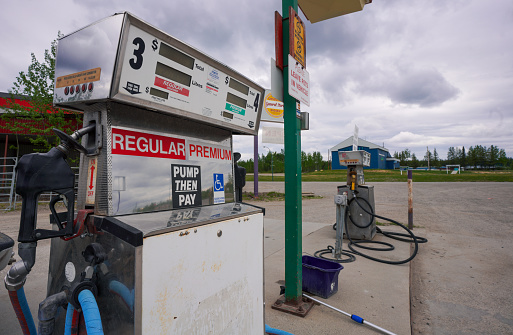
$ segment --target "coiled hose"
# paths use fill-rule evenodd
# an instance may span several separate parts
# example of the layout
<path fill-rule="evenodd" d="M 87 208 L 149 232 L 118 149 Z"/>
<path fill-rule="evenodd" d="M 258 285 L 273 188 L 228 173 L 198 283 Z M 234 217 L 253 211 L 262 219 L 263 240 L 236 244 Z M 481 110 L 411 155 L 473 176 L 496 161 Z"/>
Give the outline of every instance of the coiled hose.
<path fill-rule="evenodd" d="M 367 240 L 353 241 L 350 237 L 348 231 L 348 224 L 345 225 L 345 230 L 346 236 L 349 240 L 348 247 L 351 250 L 345 250 L 341 253 L 348 256 L 352 253 L 377 262 L 388 264 L 397 265 L 406 263 L 412 260 L 418 254 L 418 244 L 427 242 L 427 238 L 415 236 L 412 231 L 402 224 L 395 220 L 380 216 L 374 213 L 374 209 L 366 199 L 357 197 L 356 193 L 353 190 L 353 198 L 349 201 L 344 214 L 346 218 L 345 222 L 348 222 L 347 217 L 351 223 L 360 228 L 364 229 L 370 226 L 374 220 L 375 217 L 388 221 L 397 225 L 407 231 L 407 233 L 385 232 L 378 227 L 376 229 L 377 232 L 390 238 L 400 241 L 414 243 L 414 251 L 408 258 L 398 261 L 393 261 L 385 260 L 373 257 L 356 250 L 353 248 L 357 247 L 369 250 L 382 251 L 389 251 L 394 250 L 394 246 L 387 242 Z M 370 219 L 368 223 L 364 225 L 360 225 L 354 222 L 348 214 L 349 212 L 349 206 L 354 200 L 363 211 L 370 215 Z M 328 245 L 327 249 L 320 250 L 314 253 L 315 257 L 321 258 L 341 263 L 350 262 L 354 261 L 355 257 L 350 257 L 346 259 L 339 260 L 322 256 L 325 254 L 332 254 L 333 247 Z M 377 248 L 363 245 L 369 243 L 384 245 L 386 248 Z M 360 203 L 362 199 L 366 204 L 368 208 Z"/>

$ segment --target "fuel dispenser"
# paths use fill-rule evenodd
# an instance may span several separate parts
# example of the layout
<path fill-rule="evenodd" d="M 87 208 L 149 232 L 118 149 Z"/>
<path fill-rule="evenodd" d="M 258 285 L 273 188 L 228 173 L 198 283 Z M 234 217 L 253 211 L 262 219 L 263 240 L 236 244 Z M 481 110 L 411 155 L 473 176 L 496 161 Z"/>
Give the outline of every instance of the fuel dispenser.
<path fill-rule="evenodd" d="M 348 206 L 348 216 L 347 220 L 341 215 L 337 215 L 336 227 L 339 227 L 339 222 L 343 222 L 340 226 L 342 232 L 344 232 L 352 239 L 370 240 L 376 235 L 376 230 L 375 217 L 369 213 L 374 211 L 375 206 L 374 195 L 374 186 L 365 185 L 364 174 L 364 166 L 370 166 L 370 153 L 363 150 L 353 151 L 338 151 L 340 164 L 347 167 L 347 185 L 338 186 L 337 191 L 337 195 L 346 197 L 345 206 Z M 336 200 L 337 207 L 342 206 L 342 200 L 339 196 Z M 346 213 L 345 208 L 342 212 L 338 207 L 337 212 Z M 356 193 L 358 197 L 359 203 L 355 200 Z"/>
<path fill-rule="evenodd" d="M 235 191 L 244 182 L 235 177 L 245 174 L 235 164 L 232 141 L 232 134 L 257 135 L 264 89 L 236 71 L 128 13 L 119 13 L 95 23 L 59 39 L 56 62 L 54 106 L 84 112 L 84 128 L 71 136 L 58 132 L 63 144 L 52 151 L 61 165 L 66 151 L 76 149 L 81 152 L 80 173 L 76 203 L 78 214 L 74 209 L 73 185 L 68 183 L 68 170 L 55 174 L 56 165 L 50 159 L 47 163 L 51 177 L 41 188 L 56 190 L 63 195 L 51 202 L 53 230 L 38 230 L 33 213 L 34 201 L 41 190 L 31 190 L 31 179 L 24 197 L 20 237 L 31 246 L 35 259 L 35 244 L 39 239 L 52 237 L 47 292 L 48 297 L 60 296 L 65 292 L 68 311 L 54 315 L 55 334 L 78 325 L 76 314 L 81 309 L 85 314 L 82 291 L 96 301 L 103 331 L 108 334 L 262 334 L 264 329 L 263 252 L 263 210 L 237 201 Z M 67 204 L 67 212 L 57 214 L 54 203 L 64 199 Z"/>
<path fill-rule="evenodd" d="M 333 227 L 336 232 L 335 247 L 330 246 L 314 253 L 315 257 L 324 258 L 341 263 L 354 262 L 357 255 L 381 263 L 398 265 L 411 261 L 416 255 L 418 251 L 418 244 L 427 242 L 427 238 L 415 236 L 410 229 L 395 220 L 381 216 L 375 213 L 374 186 L 365 185 L 364 174 L 364 166 L 370 166 L 370 153 L 362 150 L 358 151 L 345 151 L 339 150 L 339 161 L 342 166 L 347 166 L 347 184 L 337 187 L 338 191 L 334 198 L 336 209 L 336 222 Z M 356 249 L 360 248 L 382 252 L 395 250 L 393 244 L 383 241 L 372 241 L 377 232 L 386 237 L 403 242 L 413 243 L 414 247 L 410 256 L 402 260 L 390 260 L 374 257 Z M 391 222 L 406 230 L 406 233 L 390 232 L 383 231 L 376 227 L 376 218 Z M 348 250 L 343 250 L 343 235 L 348 239 Z M 378 245 L 378 247 L 373 247 L 368 244 Z"/>

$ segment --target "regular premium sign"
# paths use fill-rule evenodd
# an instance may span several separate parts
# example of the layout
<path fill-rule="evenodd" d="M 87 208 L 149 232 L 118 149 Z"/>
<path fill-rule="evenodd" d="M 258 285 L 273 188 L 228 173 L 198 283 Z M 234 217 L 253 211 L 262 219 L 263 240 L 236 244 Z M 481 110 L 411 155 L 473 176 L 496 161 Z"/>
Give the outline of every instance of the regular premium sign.
<path fill-rule="evenodd" d="M 135 156 L 150 157 L 186 160 L 186 147 L 185 140 L 178 138 L 134 131 L 118 128 L 112 128 L 112 154 Z"/>

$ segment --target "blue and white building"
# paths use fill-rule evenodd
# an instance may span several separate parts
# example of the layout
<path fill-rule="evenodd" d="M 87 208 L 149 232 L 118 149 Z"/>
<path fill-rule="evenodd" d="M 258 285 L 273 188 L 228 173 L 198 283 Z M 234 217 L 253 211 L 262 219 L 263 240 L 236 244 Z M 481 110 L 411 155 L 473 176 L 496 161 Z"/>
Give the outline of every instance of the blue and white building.
<path fill-rule="evenodd" d="M 382 146 L 377 145 L 360 138 L 358 138 L 358 150 L 365 150 L 371 154 L 371 159 L 370 166 L 364 168 L 373 169 L 399 169 L 400 163 L 398 159 L 392 157 L 388 149 Z M 351 151 L 353 143 L 353 135 L 330 149 L 332 163 L 331 164 L 333 170 L 338 169 L 346 169 L 346 167 L 339 164 L 338 153 L 340 151 Z"/>

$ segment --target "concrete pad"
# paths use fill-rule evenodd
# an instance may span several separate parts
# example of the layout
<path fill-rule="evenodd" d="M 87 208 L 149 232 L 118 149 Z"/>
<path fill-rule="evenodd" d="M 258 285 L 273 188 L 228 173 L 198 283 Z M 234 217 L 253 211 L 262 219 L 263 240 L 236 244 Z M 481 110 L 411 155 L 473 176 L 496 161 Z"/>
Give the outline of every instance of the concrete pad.
<path fill-rule="evenodd" d="M 409 265 L 388 265 L 376 262 L 357 256 L 356 262 L 341 264 L 344 266 L 339 275 L 339 289 L 337 293 L 327 299 L 311 296 L 347 313 L 355 314 L 378 326 L 398 334 L 410 334 L 409 289 Z M 285 276 L 284 271 L 285 250 L 281 249 L 265 258 L 265 289 L 266 307 L 265 312 L 266 322 L 269 326 L 299 335 L 305 334 L 339 334 L 343 332 L 351 334 L 373 334 L 377 333 L 374 329 L 354 322 L 348 317 L 325 306 L 315 306 L 305 318 L 295 316 L 272 309 L 271 305 L 279 298 L 280 285 L 283 285 Z M 334 246 L 335 232 L 330 224 L 312 232 L 303 233 L 303 253 L 312 255 L 318 250 L 323 249 L 330 244 Z M 397 242 L 395 251 L 383 257 L 393 260 L 409 257 L 410 247 L 408 243 Z M 343 249 L 348 249 L 345 241 Z M 396 228 L 386 229 L 398 231 Z M 382 239 L 377 235 L 376 240 Z"/>

